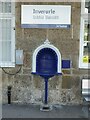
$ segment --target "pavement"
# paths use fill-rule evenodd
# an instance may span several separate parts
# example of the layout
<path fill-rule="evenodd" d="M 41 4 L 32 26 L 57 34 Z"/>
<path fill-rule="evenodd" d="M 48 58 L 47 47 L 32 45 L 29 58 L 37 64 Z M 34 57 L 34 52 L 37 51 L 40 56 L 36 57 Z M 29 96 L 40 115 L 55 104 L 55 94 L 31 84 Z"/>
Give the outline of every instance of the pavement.
<path fill-rule="evenodd" d="M 48 111 L 41 111 L 40 109 L 40 105 L 35 105 L 31 104 L 31 105 L 14 104 L 8 105 L 9 104 L 6 104 L 2 105 L 2 117 L 5 118 L 90 118 L 90 112 L 88 108 L 88 106 L 74 105 L 54 105 L 52 106 L 52 110 Z"/>

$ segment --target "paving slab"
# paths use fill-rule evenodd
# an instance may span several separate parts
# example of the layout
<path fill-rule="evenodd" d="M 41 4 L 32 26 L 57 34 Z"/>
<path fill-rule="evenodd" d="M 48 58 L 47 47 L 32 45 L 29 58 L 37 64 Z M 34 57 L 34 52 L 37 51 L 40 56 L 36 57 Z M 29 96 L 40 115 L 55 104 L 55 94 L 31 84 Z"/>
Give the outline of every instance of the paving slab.
<path fill-rule="evenodd" d="M 52 106 L 52 110 L 48 111 L 41 111 L 40 109 L 40 105 L 25 105 L 15 104 L 7 105 L 9 104 L 6 104 L 2 105 L 2 117 L 5 118 L 90 118 L 90 112 L 88 108 L 88 106 L 74 105 L 54 105 Z"/>

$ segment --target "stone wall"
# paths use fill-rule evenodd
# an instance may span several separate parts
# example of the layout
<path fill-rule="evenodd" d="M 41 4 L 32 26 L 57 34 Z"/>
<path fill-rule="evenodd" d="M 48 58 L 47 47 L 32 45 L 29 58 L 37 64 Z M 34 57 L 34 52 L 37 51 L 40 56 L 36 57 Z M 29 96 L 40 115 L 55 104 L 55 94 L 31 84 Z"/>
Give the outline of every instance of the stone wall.
<path fill-rule="evenodd" d="M 12 101 L 15 102 L 20 102 L 24 104 L 27 103 L 33 103 L 40 104 L 43 102 L 44 96 L 44 81 L 41 77 L 34 75 L 31 74 L 32 56 L 33 53 L 35 49 L 45 41 L 47 35 L 48 33 L 48 38 L 51 43 L 59 49 L 62 55 L 62 59 L 69 59 L 72 61 L 72 65 L 71 69 L 64 69 L 62 70 L 63 74 L 62 76 L 55 76 L 51 79 L 49 81 L 49 103 L 56 104 L 80 104 L 82 103 L 81 90 L 81 79 L 88 76 L 88 70 L 83 70 L 78 68 L 79 60 L 79 46 L 80 38 L 79 40 L 80 34 L 80 14 L 81 6 L 79 2 L 78 3 L 74 2 L 70 3 L 71 2 L 65 3 L 60 3 L 56 2 L 52 3 L 41 3 L 37 2 L 39 3 L 27 3 L 30 4 L 50 4 L 56 5 L 63 4 L 67 4 L 71 5 L 72 9 L 72 14 L 71 19 L 72 25 L 70 29 L 25 29 L 21 28 L 21 21 L 20 23 L 21 17 L 21 4 L 28 4 L 26 3 L 16 3 L 16 8 L 15 6 L 16 13 L 15 18 L 16 16 L 16 24 L 15 28 L 16 34 L 16 49 L 20 49 L 24 51 L 24 64 L 20 67 L 22 67 L 21 72 L 16 75 L 12 76 L 8 75 L 3 72 L 3 80 L 2 78 L 3 84 L 3 103 L 7 102 L 7 86 L 10 85 L 12 86 Z M 15 68 L 11 68 L 5 69 L 8 71 L 12 73 L 18 70 L 20 66 L 16 65 L 16 67 Z"/>
<path fill-rule="evenodd" d="M 0 120 L 2 117 L 2 69 L 0 69 Z"/>

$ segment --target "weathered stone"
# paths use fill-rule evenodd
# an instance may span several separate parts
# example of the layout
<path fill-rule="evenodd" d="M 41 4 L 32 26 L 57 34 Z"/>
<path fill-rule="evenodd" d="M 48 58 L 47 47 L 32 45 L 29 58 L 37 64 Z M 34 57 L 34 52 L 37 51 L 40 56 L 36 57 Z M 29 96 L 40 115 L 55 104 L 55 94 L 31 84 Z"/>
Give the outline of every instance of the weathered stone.
<path fill-rule="evenodd" d="M 89 75 L 89 71 L 87 70 L 82 69 L 84 70 L 82 70 L 78 69 L 74 69 L 72 70 L 74 75 L 78 75 L 79 76 L 83 75 L 84 76 L 88 76 Z"/>
<path fill-rule="evenodd" d="M 19 86 L 24 87 L 30 87 L 32 85 L 31 80 L 31 76 L 25 75 L 19 75 L 15 76 L 14 86 L 18 86 L 19 88 Z"/>
<path fill-rule="evenodd" d="M 72 86 L 72 76 L 63 76 L 62 79 L 62 88 L 65 89 L 70 89 Z"/>
<path fill-rule="evenodd" d="M 26 69 L 23 68 L 23 74 L 29 75 L 30 73 L 31 75 L 31 69 L 30 68 L 28 69 L 24 68 Z"/>
<path fill-rule="evenodd" d="M 80 77 L 78 76 L 74 76 L 72 82 L 72 88 L 74 85 L 77 89 L 80 85 Z"/>
<path fill-rule="evenodd" d="M 52 90 L 50 89 L 55 90 L 56 90 L 57 87 L 61 85 L 59 85 L 60 81 L 60 76 L 59 75 L 57 76 L 52 77 L 49 81 L 49 89 Z"/>
<path fill-rule="evenodd" d="M 24 52 L 24 67 L 31 68 L 31 63 L 32 61 L 30 53 L 26 52 Z"/>
<path fill-rule="evenodd" d="M 71 70 L 69 69 L 65 69 L 63 70 L 62 71 L 62 72 L 64 75 L 71 74 Z"/>
<path fill-rule="evenodd" d="M 2 104 L 2 69 L 0 67 L 0 104 Z M 0 112 L 2 112 L 1 109 Z"/>
<path fill-rule="evenodd" d="M 34 87 L 37 89 L 43 90 L 44 88 L 44 82 L 43 78 L 39 77 L 41 76 L 34 75 L 33 77 Z"/>
<path fill-rule="evenodd" d="M 32 63 L 32 57 L 34 50 L 46 40 L 47 36 L 51 43 L 57 47 L 61 53 L 62 57 L 62 59 L 70 59 L 72 63 L 72 67 L 68 70 L 61 70 L 64 74 L 61 76 L 55 76 L 49 79 L 49 86 L 48 84 L 49 91 L 48 102 L 54 104 L 77 104 L 82 102 L 80 94 L 81 86 L 81 80 L 84 76 L 88 77 L 88 70 L 86 70 L 78 69 L 79 59 L 79 51 L 80 23 L 80 14 L 81 9 L 80 7 L 81 3 L 77 2 L 71 2 L 73 3 L 67 2 L 62 2 L 64 3 L 58 2 L 49 2 L 47 1 L 47 4 L 52 5 L 71 5 L 72 9 L 71 16 L 71 27 L 68 29 L 35 29 L 21 28 L 21 4 L 32 4 L 30 5 L 37 4 L 43 5 L 46 4 L 43 0 L 43 2 L 38 3 L 40 2 L 33 3 L 35 2 L 21 3 L 17 2 L 15 8 L 15 27 L 16 49 L 22 49 L 24 52 L 24 63 L 21 70 L 18 74 L 13 76 L 9 75 L 8 75 L 3 72 L 2 76 L 2 80 L 3 84 L 2 83 L 3 98 L 3 102 L 7 102 L 7 86 L 10 85 L 12 86 L 12 101 L 16 102 L 14 101 L 25 103 L 34 103 L 41 104 L 44 100 L 44 79 L 39 76 L 35 75 L 31 75 Z M 12 73 L 16 72 L 19 68 L 21 66 L 16 65 L 15 68 L 10 68 L 6 69 L 8 73 L 9 72 Z"/>

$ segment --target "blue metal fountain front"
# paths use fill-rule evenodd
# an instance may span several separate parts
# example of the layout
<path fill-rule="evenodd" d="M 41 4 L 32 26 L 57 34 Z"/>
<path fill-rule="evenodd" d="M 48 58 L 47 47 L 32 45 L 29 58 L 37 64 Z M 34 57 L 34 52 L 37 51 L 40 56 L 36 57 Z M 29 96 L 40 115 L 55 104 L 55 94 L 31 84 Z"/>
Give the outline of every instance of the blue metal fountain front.
<path fill-rule="evenodd" d="M 32 69 L 32 74 L 36 74 L 44 78 L 45 84 L 45 99 L 44 103 L 47 104 L 48 102 L 48 79 L 58 74 L 61 74 L 61 55 L 57 48 L 52 45 L 51 46 L 48 40 L 46 40 L 46 42 L 35 50 L 33 57 L 33 66 L 32 64 L 33 71 Z"/>
<path fill-rule="evenodd" d="M 49 78 L 55 75 L 55 74 L 59 74 L 57 72 L 57 60 L 58 62 L 57 54 L 54 52 L 56 51 L 54 51 L 50 48 L 44 48 L 38 52 L 36 59 L 36 73 L 45 78 Z"/>

